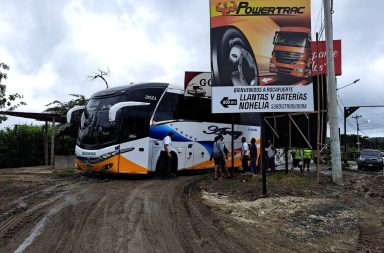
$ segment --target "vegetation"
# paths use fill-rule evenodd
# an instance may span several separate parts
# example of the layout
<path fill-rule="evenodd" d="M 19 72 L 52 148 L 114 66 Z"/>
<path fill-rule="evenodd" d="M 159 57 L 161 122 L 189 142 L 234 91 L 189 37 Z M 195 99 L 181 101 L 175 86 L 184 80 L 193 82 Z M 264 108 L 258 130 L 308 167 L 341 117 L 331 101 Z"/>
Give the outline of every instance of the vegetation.
<path fill-rule="evenodd" d="M 17 125 L 13 129 L 7 128 L 0 131 L 0 168 L 8 168 L 44 165 L 44 135 L 43 126 Z M 60 131 L 55 133 L 55 155 L 73 155 L 76 143 L 76 138 L 72 136 L 63 135 Z M 49 155 L 51 148 L 51 143 L 49 139 L 48 143 Z M 48 130 L 48 135 L 51 136 L 52 132 L 51 126 Z"/>
<path fill-rule="evenodd" d="M 13 128 L 15 129 L 7 128 L 0 131 L 0 168 L 20 167 L 29 166 L 35 166 L 44 164 L 43 131 L 43 127 L 23 125 L 18 125 Z"/>
<path fill-rule="evenodd" d="M 23 96 L 17 93 L 6 95 L 6 86 L 2 84 L 3 78 L 4 80 L 8 78 L 6 71 L 10 70 L 9 69 L 9 66 L 2 62 L 0 62 L 0 111 L 11 111 L 15 109 L 21 105 L 26 105 L 26 103 L 20 100 L 24 97 Z M 0 115 L 0 124 L 8 118 L 4 115 Z"/>

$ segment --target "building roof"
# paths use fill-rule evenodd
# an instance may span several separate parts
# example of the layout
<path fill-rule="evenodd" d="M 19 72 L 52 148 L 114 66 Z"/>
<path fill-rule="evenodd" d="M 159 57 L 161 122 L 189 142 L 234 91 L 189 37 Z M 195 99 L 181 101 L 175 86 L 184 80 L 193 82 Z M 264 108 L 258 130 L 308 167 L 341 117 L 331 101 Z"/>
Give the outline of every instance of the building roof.
<path fill-rule="evenodd" d="M 56 113 L 46 112 L 39 113 L 31 112 L 26 112 L 6 111 L 0 111 L 0 114 L 5 114 L 5 115 L 18 117 L 34 119 L 40 121 L 47 121 L 52 122 L 54 117 L 56 123 L 57 122 L 62 123 L 66 123 L 66 117 Z"/>

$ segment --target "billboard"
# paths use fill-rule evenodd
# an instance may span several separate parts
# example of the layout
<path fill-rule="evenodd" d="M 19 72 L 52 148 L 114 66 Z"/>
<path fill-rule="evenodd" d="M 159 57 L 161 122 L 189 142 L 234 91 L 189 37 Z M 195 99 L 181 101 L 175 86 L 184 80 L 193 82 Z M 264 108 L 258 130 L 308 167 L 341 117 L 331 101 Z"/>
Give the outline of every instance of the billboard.
<path fill-rule="evenodd" d="M 211 73 L 209 72 L 193 72 L 189 71 L 191 72 L 185 72 L 184 87 L 184 94 L 185 96 L 196 97 L 211 98 Z"/>
<path fill-rule="evenodd" d="M 317 44 L 316 41 L 312 41 L 312 75 L 314 76 L 320 74 L 325 74 L 327 73 L 326 62 L 326 42 L 324 41 L 319 41 Z M 334 60 L 335 74 L 336 75 L 340 76 L 342 73 L 342 63 L 341 44 L 341 40 L 334 40 L 333 43 Z"/>
<path fill-rule="evenodd" d="M 293 0 L 289 1 L 283 0 L 251 0 L 247 1 L 233 0 L 210 0 L 211 28 L 211 56 L 212 78 L 212 113 L 250 112 L 306 112 L 313 111 L 313 89 L 311 67 L 312 62 L 311 39 L 310 0 Z"/>

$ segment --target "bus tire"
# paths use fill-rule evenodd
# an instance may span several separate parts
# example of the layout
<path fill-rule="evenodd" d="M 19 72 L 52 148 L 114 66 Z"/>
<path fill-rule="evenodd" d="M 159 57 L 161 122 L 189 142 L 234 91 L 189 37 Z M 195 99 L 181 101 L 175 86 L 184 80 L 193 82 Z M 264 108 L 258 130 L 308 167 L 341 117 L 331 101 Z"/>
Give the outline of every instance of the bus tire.
<path fill-rule="evenodd" d="M 161 174 L 161 157 L 159 157 L 156 164 L 155 173 L 154 171 L 155 176 L 160 176 Z"/>
<path fill-rule="evenodd" d="M 172 157 L 171 160 L 171 164 L 170 173 L 176 174 L 177 172 L 178 164 L 178 160 L 177 156 L 175 152 L 171 152 Z M 155 174 L 156 176 L 160 176 L 161 174 L 161 157 L 159 157 L 157 162 L 156 165 Z"/>
<path fill-rule="evenodd" d="M 259 85 L 259 76 L 256 59 L 248 42 L 244 35 L 238 30 L 234 28 L 226 28 L 225 30 L 219 29 L 213 30 L 212 41 L 213 39 L 212 52 L 212 64 L 214 83 L 225 86 L 252 86 Z"/>
<path fill-rule="evenodd" d="M 170 173 L 175 175 L 177 174 L 178 162 L 178 158 L 176 153 L 175 152 L 171 152 L 172 157 L 171 162 L 171 164 Z"/>

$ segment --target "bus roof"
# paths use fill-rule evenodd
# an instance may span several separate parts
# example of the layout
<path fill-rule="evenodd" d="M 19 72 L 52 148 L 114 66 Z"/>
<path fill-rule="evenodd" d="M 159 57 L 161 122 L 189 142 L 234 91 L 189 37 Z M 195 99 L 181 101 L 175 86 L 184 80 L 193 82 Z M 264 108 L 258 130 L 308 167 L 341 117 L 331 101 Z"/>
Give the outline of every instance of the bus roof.
<path fill-rule="evenodd" d="M 174 89 L 178 90 L 183 91 L 183 86 L 181 85 L 165 83 L 158 83 L 152 82 L 154 83 L 133 83 L 126 85 L 110 88 L 102 90 L 97 92 L 92 95 L 92 98 L 103 97 L 108 96 L 112 96 L 119 93 L 131 92 L 138 89 L 156 88 L 160 88 L 164 89 L 168 88 L 169 89 Z"/>

